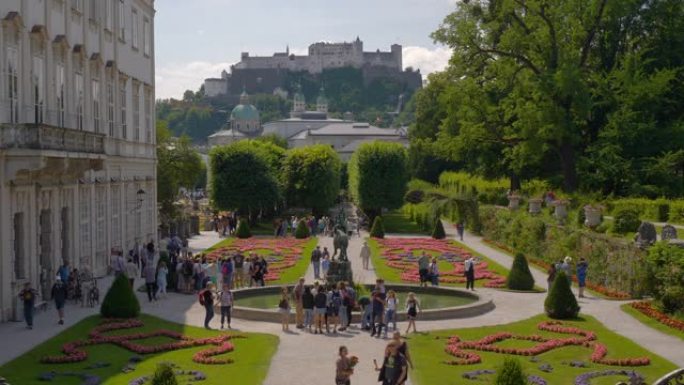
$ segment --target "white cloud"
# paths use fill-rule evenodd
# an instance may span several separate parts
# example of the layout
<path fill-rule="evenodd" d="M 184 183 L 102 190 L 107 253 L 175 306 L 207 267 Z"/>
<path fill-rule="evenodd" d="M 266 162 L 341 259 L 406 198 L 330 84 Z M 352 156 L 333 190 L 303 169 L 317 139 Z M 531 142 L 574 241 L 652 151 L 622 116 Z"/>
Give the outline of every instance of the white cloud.
<path fill-rule="evenodd" d="M 229 68 L 233 63 L 224 62 L 216 63 L 201 61 L 196 61 L 187 63 L 171 63 L 158 67 L 156 73 L 156 97 L 159 99 L 173 98 L 180 99 L 186 90 L 190 90 L 197 91 L 203 83 L 204 79 L 209 78 L 218 78 L 224 69 L 230 72 Z"/>
<path fill-rule="evenodd" d="M 433 49 L 417 46 L 408 46 L 403 48 L 403 61 L 404 67 L 412 67 L 415 69 L 420 69 L 422 74 L 426 76 L 431 73 L 444 70 L 445 69 L 452 54 L 451 49 L 444 47 L 437 47 Z"/>

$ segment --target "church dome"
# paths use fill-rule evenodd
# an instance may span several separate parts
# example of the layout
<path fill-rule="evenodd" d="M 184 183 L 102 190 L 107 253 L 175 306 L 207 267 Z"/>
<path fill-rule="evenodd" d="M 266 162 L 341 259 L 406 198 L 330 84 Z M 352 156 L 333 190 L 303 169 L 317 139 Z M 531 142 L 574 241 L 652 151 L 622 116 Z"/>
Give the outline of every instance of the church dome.
<path fill-rule="evenodd" d="M 259 113 L 255 106 L 251 105 L 252 104 L 246 105 L 240 104 L 235 107 L 232 111 L 230 117 L 231 121 L 236 120 L 241 120 L 250 121 L 259 120 Z"/>
<path fill-rule="evenodd" d="M 250 135 L 255 134 L 260 131 L 260 120 L 259 113 L 256 107 L 250 103 L 248 94 L 244 90 L 240 98 L 240 103 L 231 111 L 230 120 L 231 128 L 240 132 L 245 133 Z"/>

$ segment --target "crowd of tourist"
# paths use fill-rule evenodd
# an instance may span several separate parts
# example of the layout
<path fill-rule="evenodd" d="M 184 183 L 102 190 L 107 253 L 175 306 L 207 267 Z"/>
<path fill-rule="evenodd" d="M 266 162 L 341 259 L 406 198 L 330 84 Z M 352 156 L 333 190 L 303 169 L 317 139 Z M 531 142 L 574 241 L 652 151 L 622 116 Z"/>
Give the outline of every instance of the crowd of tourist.
<path fill-rule="evenodd" d="M 571 285 L 572 284 L 573 272 L 573 262 L 571 257 L 567 256 L 565 258 L 549 266 L 547 280 L 549 291 L 557 276 L 558 272 L 563 272 Z M 586 286 L 586 280 L 588 268 L 588 263 L 584 257 L 581 257 L 575 267 L 576 276 L 579 288 L 578 295 L 580 298 L 584 298 L 584 293 Z"/>

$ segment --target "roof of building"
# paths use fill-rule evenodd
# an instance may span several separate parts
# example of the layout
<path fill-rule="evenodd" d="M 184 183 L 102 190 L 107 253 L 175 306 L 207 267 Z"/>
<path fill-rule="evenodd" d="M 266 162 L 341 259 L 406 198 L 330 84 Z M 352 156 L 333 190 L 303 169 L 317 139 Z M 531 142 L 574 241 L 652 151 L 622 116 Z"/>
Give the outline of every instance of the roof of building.
<path fill-rule="evenodd" d="M 259 120 L 259 113 L 257 109 L 252 104 L 246 105 L 240 104 L 233 109 L 231 113 L 230 120 L 237 120 L 250 121 Z"/>
<path fill-rule="evenodd" d="M 236 129 L 227 129 L 225 130 L 221 130 L 209 136 L 209 138 L 226 137 L 238 137 L 242 138 L 247 136 Z"/>
<path fill-rule="evenodd" d="M 338 123 L 332 123 L 315 130 L 311 130 L 311 135 L 316 136 L 342 136 L 346 135 L 353 136 L 357 136 L 361 135 L 366 136 L 399 136 L 403 133 L 393 128 L 380 128 L 367 123 L 355 122 L 340 122 Z"/>

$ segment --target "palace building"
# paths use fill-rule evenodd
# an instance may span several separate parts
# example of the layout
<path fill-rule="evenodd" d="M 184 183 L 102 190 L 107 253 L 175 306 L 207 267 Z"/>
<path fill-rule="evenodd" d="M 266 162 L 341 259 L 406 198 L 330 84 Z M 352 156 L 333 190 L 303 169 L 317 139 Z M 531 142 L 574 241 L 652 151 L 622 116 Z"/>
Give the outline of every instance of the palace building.
<path fill-rule="evenodd" d="M 0 321 L 20 318 L 17 294 L 26 281 L 31 283 L 46 301 L 57 270 L 64 260 L 80 270 L 87 269 L 100 276 L 106 273 L 112 247 L 126 252 L 139 244 L 155 240 L 157 231 L 155 121 L 154 0 L 1 0 L 0 8 L 0 199 Z"/>

